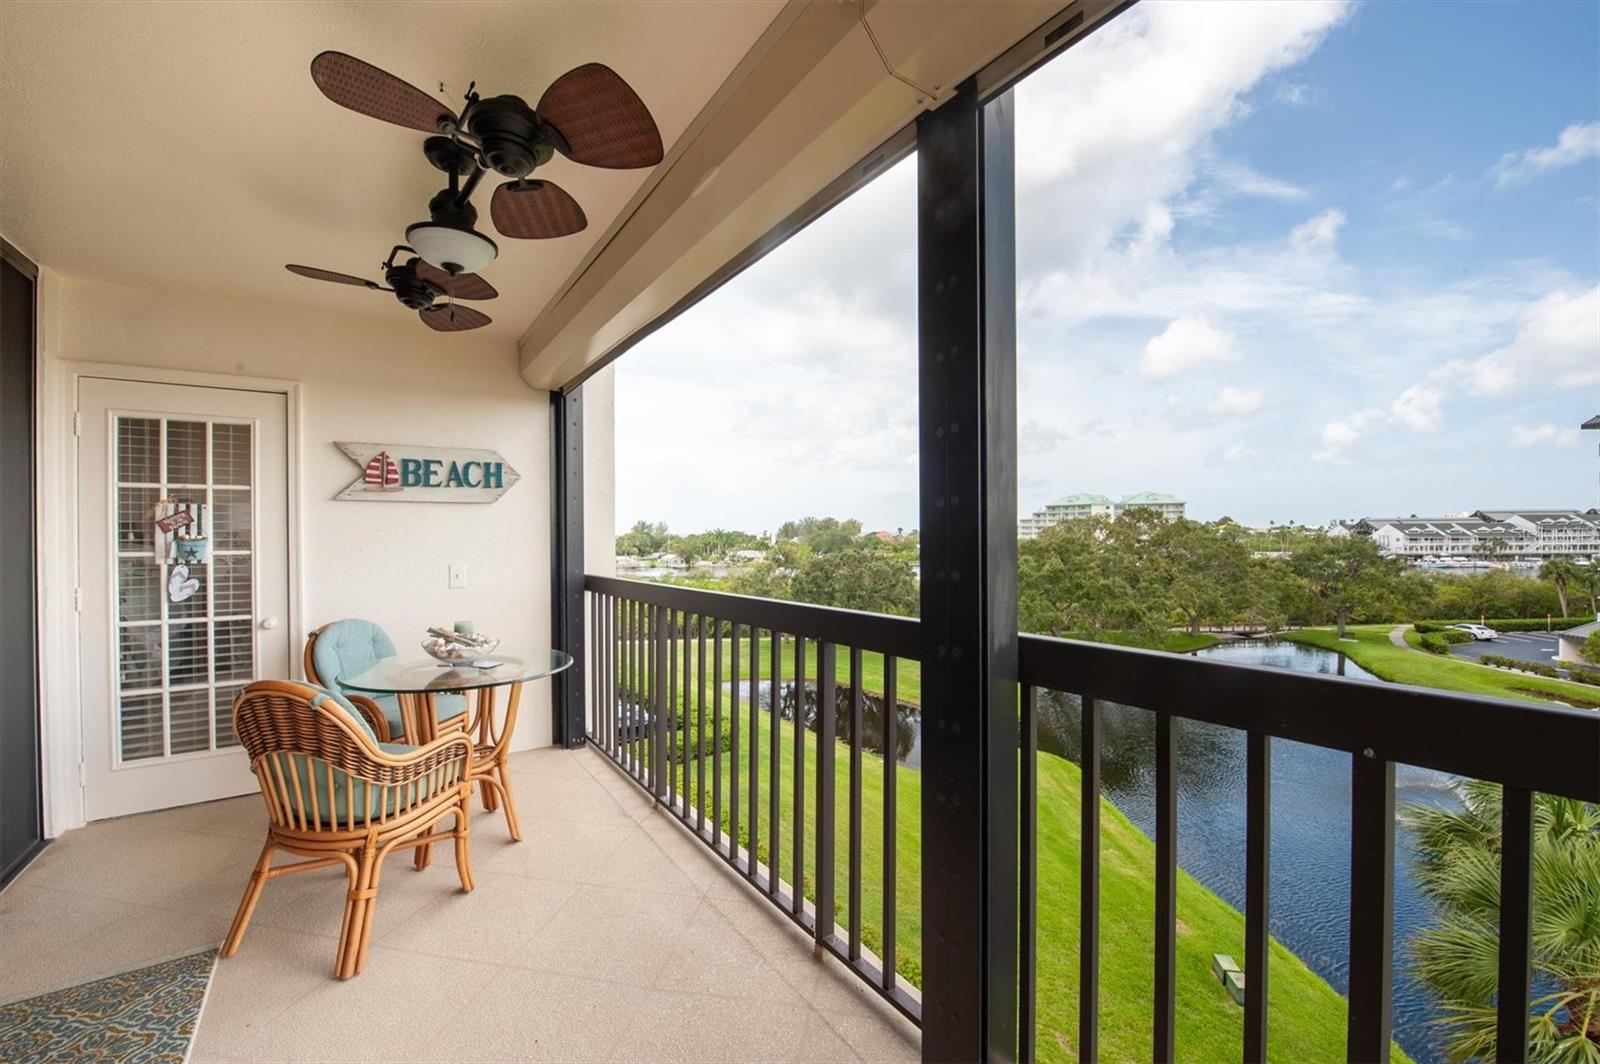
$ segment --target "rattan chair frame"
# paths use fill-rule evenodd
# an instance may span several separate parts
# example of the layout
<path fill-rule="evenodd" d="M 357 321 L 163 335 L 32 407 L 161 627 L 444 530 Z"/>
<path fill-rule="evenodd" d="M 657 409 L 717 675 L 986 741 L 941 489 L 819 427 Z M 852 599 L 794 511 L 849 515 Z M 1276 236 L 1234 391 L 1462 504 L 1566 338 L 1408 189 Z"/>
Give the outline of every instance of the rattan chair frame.
<path fill-rule="evenodd" d="M 393 851 L 452 841 L 462 891 L 474 889 L 469 856 L 472 741 L 455 729 L 405 755 L 384 752 L 343 712 L 326 704 L 312 706 L 319 691 L 288 681 L 260 681 L 250 684 L 233 706 L 234 730 L 248 753 L 270 817 L 266 840 L 220 955 L 235 955 L 268 880 L 337 864 L 344 867 L 350 883 L 333 974 L 343 980 L 359 974 L 365 967 L 383 860 Z M 274 867 L 272 859 L 278 849 L 308 859 Z M 336 794 L 342 782 L 347 807 L 342 821 L 336 816 Z M 299 780 L 299 758 L 304 758 L 311 780 Z M 434 830 L 442 820 L 454 816 L 453 830 Z M 371 794 L 377 789 L 379 813 L 373 815 Z M 357 782 L 366 798 L 357 812 Z"/>

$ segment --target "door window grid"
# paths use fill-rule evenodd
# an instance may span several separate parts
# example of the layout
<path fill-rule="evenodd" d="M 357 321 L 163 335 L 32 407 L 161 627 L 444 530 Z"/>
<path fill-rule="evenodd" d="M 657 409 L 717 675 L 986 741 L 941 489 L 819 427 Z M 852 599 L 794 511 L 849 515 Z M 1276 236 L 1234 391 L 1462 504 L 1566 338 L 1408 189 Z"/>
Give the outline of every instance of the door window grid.
<path fill-rule="evenodd" d="M 231 726 L 231 702 L 254 675 L 253 574 L 253 424 L 224 421 L 118 417 L 116 423 L 114 574 L 118 591 L 117 746 L 119 763 L 214 751 L 238 745 Z M 204 502 L 209 516 L 210 562 L 190 567 L 201 577 L 201 593 L 182 604 L 172 604 L 167 587 L 173 564 L 155 556 L 150 509 L 164 495 L 180 501 Z"/>

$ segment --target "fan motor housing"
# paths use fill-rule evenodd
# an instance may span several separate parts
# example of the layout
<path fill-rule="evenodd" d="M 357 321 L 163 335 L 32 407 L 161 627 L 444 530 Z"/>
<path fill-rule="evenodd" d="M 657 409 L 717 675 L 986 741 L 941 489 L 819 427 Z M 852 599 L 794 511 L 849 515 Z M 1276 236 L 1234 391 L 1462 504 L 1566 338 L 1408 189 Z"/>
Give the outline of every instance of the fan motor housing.
<path fill-rule="evenodd" d="M 386 271 L 385 279 L 401 303 L 411 309 L 421 310 L 432 305 L 437 297 L 444 294 L 442 289 L 418 276 L 416 270 L 417 259 L 412 259 L 405 263 L 392 266 Z"/>
<path fill-rule="evenodd" d="M 540 123 L 533 109 L 522 98 L 512 95 L 502 95 L 479 100 L 473 104 L 467 117 L 467 131 L 479 140 L 483 159 L 490 169 L 506 177 L 521 178 L 552 157 L 554 150 L 545 140 Z"/>

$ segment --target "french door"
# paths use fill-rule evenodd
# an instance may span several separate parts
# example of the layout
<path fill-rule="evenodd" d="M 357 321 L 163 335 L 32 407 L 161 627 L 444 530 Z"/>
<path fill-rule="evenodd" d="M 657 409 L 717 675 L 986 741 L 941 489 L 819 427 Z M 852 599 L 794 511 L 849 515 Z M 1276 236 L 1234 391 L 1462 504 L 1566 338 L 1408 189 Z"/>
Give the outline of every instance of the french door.
<path fill-rule="evenodd" d="M 288 676 L 287 400 L 283 394 L 84 377 L 79 383 L 79 550 L 84 780 L 89 820 L 246 793 L 255 784 L 231 727 L 232 701 L 252 678 Z"/>

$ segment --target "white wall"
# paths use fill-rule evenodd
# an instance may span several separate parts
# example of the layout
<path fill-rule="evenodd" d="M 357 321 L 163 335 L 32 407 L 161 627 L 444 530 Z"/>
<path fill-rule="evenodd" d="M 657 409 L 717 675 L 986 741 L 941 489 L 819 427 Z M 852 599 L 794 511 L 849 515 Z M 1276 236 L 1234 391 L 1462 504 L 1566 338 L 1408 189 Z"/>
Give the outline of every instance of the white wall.
<path fill-rule="evenodd" d="M 508 649 L 550 645 L 549 394 L 529 388 L 520 375 L 514 342 L 431 331 L 396 304 L 394 324 L 53 277 L 44 288 L 40 339 L 46 377 L 60 393 L 65 360 L 292 380 L 300 384 L 300 620 L 304 631 L 340 617 L 363 616 L 383 624 L 403 653 L 412 651 L 427 625 L 467 619 L 503 639 Z M 492 506 L 334 501 L 359 470 L 334 445 L 335 440 L 430 444 L 498 449 L 523 478 Z M 515 740 L 519 748 L 551 742 L 549 684 L 541 681 L 525 690 Z M 59 556 L 46 559 L 48 613 L 61 617 L 61 565 L 71 537 L 60 527 L 46 530 L 45 549 Z M 63 489 L 72 464 L 57 454 L 65 442 L 47 429 L 42 435 L 43 465 L 58 478 L 45 487 Z M 447 588 L 447 565 L 455 561 L 469 567 L 466 590 Z M 71 404 L 71 396 L 47 394 L 46 403 Z M 597 487 L 610 497 L 610 481 L 597 476 Z M 352 290 L 351 298 L 387 298 Z"/>

